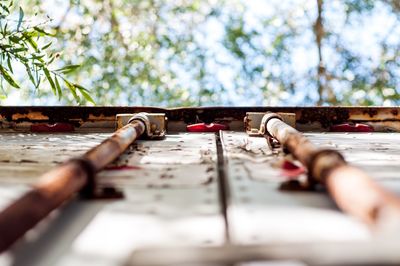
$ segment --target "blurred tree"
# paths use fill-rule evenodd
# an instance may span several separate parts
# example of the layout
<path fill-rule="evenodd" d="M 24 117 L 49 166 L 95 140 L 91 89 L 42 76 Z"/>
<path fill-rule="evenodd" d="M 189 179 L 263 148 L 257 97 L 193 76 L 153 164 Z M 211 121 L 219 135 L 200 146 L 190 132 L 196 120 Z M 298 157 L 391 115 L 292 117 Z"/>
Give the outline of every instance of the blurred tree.
<path fill-rule="evenodd" d="M 45 0 L 29 0 L 20 3 L 31 12 L 47 13 L 51 9 L 54 20 L 51 25 L 58 40 L 56 47 L 62 52 L 58 64 L 77 62 L 83 66 L 70 75 L 92 91 L 92 96 L 98 104 L 179 106 L 192 105 L 218 105 L 239 104 L 250 105 L 299 104 L 303 105 L 342 104 L 398 104 L 400 99 L 397 89 L 400 83 L 400 39 L 396 37 L 400 34 L 400 7 L 397 0 L 350 0 L 340 1 L 308 0 L 272 1 L 218 0 L 150 0 L 146 1 L 100 0 Z M 67 104 L 75 100 L 68 94 L 60 103 Z M 49 90 L 42 90 L 41 95 L 49 97 Z M 38 93 L 27 96 L 35 97 Z"/>
<path fill-rule="evenodd" d="M 94 102 L 85 88 L 68 80 L 65 75 L 77 69 L 80 65 L 68 65 L 58 68 L 52 68 L 51 65 L 58 57 L 58 53 L 49 53 L 46 51 L 51 49 L 52 42 L 47 39 L 54 37 L 42 28 L 52 20 L 48 17 L 40 22 L 25 18 L 25 14 L 23 9 L 19 6 L 18 13 L 18 17 L 13 17 L 12 10 L 16 8 L 12 0 L 0 0 L 0 87 L 3 92 L 0 96 L 1 100 L 6 98 L 5 88 L 6 86 L 18 89 L 20 88 L 19 82 L 14 78 L 14 68 L 19 67 L 24 68 L 27 77 L 34 87 L 38 90 L 43 79 L 47 81 L 52 92 L 56 96 L 60 99 L 63 95 L 63 86 L 65 85 L 70 91 L 77 101 L 79 101 L 78 91 L 87 101 Z M 15 63 L 19 64 L 16 67 Z"/>

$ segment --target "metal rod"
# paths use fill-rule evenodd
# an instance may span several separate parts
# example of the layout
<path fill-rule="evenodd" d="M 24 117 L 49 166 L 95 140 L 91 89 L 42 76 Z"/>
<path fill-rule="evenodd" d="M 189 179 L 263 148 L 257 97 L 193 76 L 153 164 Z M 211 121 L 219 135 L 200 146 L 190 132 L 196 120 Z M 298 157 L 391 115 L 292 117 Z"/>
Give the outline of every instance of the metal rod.
<path fill-rule="evenodd" d="M 247 264 L 252 265 L 252 263 L 259 265 L 280 265 L 280 263 L 274 264 L 273 261 L 291 261 L 293 264 L 327 266 L 339 265 L 344 266 L 355 265 L 360 266 L 371 265 L 399 265 L 400 261 L 400 254 L 398 251 L 398 242 L 392 242 L 339 242 L 317 243 L 310 242 L 298 243 L 273 243 L 258 245 L 225 245 L 209 247 L 176 247 L 176 246 L 135 249 L 131 254 L 125 265 L 130 266 L 144 265 L 149 266 L 159 266 L 174 265 L 178 266 L 189 265 L 236 265 Z"/>
<path fill-rule="evenodd" d="M 4 251 L 51 212 L 68 200 L 72 198 L 77 192 L 84 191 L 90 193 L 94 185 L 94 175 L 108 164 L 113 161 L 128 148 L 128 146 L 144 133 L 146 129 L 146 124 L 143 120 L 143 114 L 140 119 L 136 119 L 117 131 L 110 137 L 97 146 L 91 149 L 84 155 L 68 161 L 44 174 L 31 190 L 15 201 L 0 213 L 0 253 Z"/>
<path fill-rule="evenodd" d="M 276 139 L 298 160 L 308 169 L 309 177 L 309 182 L 316 182 L 326 186 L 330 194 L 336 203 L 342 210 L 358 218 L 369 225 L 378 226 L 385 230 L 388 230 L 388 225 L 400 227 L 400 201 L 395 195 L 384 189 L 370 178 L 368 174 L 357 168 L 348 164 L 340 153 L 336 150 L 320 149 L 312 143 L 303 135 L 295 129 L 283 122 L 279 115 L 272 113 L 267 113 L 263 118 L 261 128 L 265 133 L 270 135 Z"/>

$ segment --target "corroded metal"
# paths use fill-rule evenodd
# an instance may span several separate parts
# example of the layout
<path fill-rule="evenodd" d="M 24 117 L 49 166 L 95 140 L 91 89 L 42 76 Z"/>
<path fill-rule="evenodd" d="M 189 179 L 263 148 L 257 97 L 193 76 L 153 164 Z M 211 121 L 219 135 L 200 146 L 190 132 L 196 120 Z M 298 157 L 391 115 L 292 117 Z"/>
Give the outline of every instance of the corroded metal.
<path fill-rule="evenodd" d="M 276 117 L 284 121 L 293 127 L 296 127 L 296 117 L 294 113 L 267 113 L 271 115 L 265 115 L 265 113 L 255 112 L 248 112 L 245 117 L 244 120 L 244 125 L 246 132 L 249 136 L 258 136 L 268 134 L 266 131 L 265 126 L 267 124 L 268 120 L 274 117 Z"/>
<path fill-rule="evenodd" d="M 326 186 L 333 198 L 340 208 L 367 223 L 376 226 L 386 223 L 400 223 L 400 200 L 374 182 L 367 174 L 355 167 L 347 164 L 343 156 L 337 150 L 321 149 L 314 145 L 310 140 L 295 129 L 283 122 L 279 117 L 269 114 L 265 116 L 272 118 L 266 120 L 266 128 L 269 134 L 275 138 L 297 159 L 308 169 L 309 177 L 310 182 L 318 182 Z"/>
<path fill-rule="evenodd" d="M 130 123 L 132 119 L 141 120 L 146 126 L 146 133 L 145 131 L 146 138 L 154 139 L 157 138 L 161 138 L 165 136 L 166 128 L 167 128 L 166 123 L 166 117 L 164 113 L 140 113 L 136 114 L 118 114 L 116 117 L 117 121 L 116 122 L 116 129 L 119 129 L 126 125 Z"/>
<path fill-rule="evenodd" d="M 332 125 L 348 122 L 369 124 L 377 131 L 400 131 L 400 107 L 211 107 L 177 108 L 133 107 L 39 107 L 31 106 L 27 107 L 0 107 L 0 127 L 3 130 L 12 130 L 29 131 L 29 128 L 32 123 L 68 123 L 72 124 L 77 132 L 99 130 L 103 131 L 107 129 L 111 132 L 115 126 L 115 115 L 122 113 L 136 113 L 140 112 L 159 113 L 164 113 L 169 120 L 168 131 L 186 131 L 187 124 L 201 123 L 199 122 L 210 123 L 214 122 L 226 124 L 232 130 L 242 130 L 243 117 L 249 112 L 271 112 L 294 113 L 296 116 L 296 128 L 302 131 L 310 131 L 314 130 L 323 131 L 328 131 Z"/>
<path fill-rule="evenodd" d="M 380 264 L 388 262 L 398 265 L 398 242 L 393 231 L 379 239 L 367 225 L 339 210 L 328 193 L 321 193 L 308 189 L 294 192 L 282 191 L 282 185 L 288 181 L 307 181 L 307 173 L 299 162 L 281 149 L 276 140 L 248 136 L 243 130 L 243 111 L 276 111 L 293 113 L 296 118 L 296 129 L 303 132 L 316 147 L 338 150 L 348 162 L 374 177 L 374 181 L 400 195 L 399 171 L 400 149 L 400 133 L 377 133 L 377 131 L 398 131 L 400 125 L 395 108 L 272 108 L 268 107 L 246 108 L 210 108 L 167 109 L 169 133 L 162 141 L 139 140 L 96 176 L 96 192 L 111 192 L 115 189 L 122 190 L 124 197 L 117 200 L 73 200 L 59 208 L 32 230 L 7 253 L 14 261 L 7 265 L 57 266 L 74 265 L 127 265 L 129 254 L 133 251 L 131 263 L 141 265 L 158 260 L 162 265 L 178 264 L 164 248 L 178 246 L 173 253 L 179 261 L 200 263 L 215 262 L 219 265 L 233 264 L 238 266 L 253 265 L 254 260 L 269 260 L 272 254 L 276 260 L 294 258 L 284 256 L 296 252 L 308 262 L 317 254 L 323 258 L 332 257 L 335 264 L 348 254 L 356 264 Z M 79 156 L 111 135 L 115 125 L 114 111 L 131 114 L 146 110 L 155 114 L 164 109 L 141 107 L 97 107 L 93 108 L 57 107 L 18 107 L 11 118 L 1 117 L 0 152 L 0 209 L 27 191 L 37 178 L 48 169 L 72 157 Z M 220 139 L 215 134 L 190 133 L 186 126 L 194 123 L 229 125 L 229 129 L 220 132 Z M 341 123 L 352 125 L 359 123 L 373 126 L 374 133 L 327 133 Z M 309 159 L 318 161 L 320 165 L 315 176 L 323 176 L 332 164 L 342 164 L 340 156 L 328 162 L 331 155 L 322 153 Z M 358 191 L 349 186 L 347 192 L 339 191 L 348 205 Z M 339 175 L 334 186 L 342 188 L 347 181 L 360 182 Z M 373 209 L 372 216 L 384 215 L 377 220 L 385 221 L 389 211 L 377 212 Z M 61 131 L 58 123 L 63 123 L 63 128 L 74 127 L 74 132 Z M 57 186 L 71 190 L 64 178 Z M 377 243 L 372 249 L 363 249 L 363 244 Z M 146 250 L 150 260 L 142 260 L 142 249 Z M 370 204 L 375 197 L 372 193 L 363 203 Z M 338 243 L 338 249 L 327 249 L 331 242 Z M 72 163 L 85 167 L 85 160 Z M 209 253 L 220 261 L 209 261 Z M 204 246 L 211 247 L 208 251 L 197 249 Z M 15 113 L 25 109 L 33 111 L 26 113 Z M 196 252 L 186 252 L 192 246 Z M 37 127 L 45 129 L 37 133 Z M 226 253 L 225 247 L 232 250 Z M 3 258 L 0 254 L 0 265 Z"/>
<path fill-rule="evenodd" d="M 82 156 L 70 160 L 43 175 L 38 183 L 29 191 L 6 208 L 0 214 L 0 252 L 5 250 L 52 211 L 80 191 L 87 194 L 93 193 L 94 185 L 94 174 L 116 159 L 122 153 L 127 149 L 127 147 L 146 131 L 146 125 L 142 121 L 145 116 L 143 113 L 140 117 L 133 117 L 130 123 L 105 140 L 97 146 L 91 149 Z"/>

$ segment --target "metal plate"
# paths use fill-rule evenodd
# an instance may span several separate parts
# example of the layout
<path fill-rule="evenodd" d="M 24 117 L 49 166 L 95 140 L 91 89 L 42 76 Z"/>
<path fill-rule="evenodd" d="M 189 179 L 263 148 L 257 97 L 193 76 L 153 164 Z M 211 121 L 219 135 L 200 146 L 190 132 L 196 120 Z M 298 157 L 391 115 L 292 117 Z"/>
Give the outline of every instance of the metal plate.
<path fill-rule="evenodd" d="M 307 136 L 310 140 L 319 146 L 339 150 L 345 157 L 348 162 L 362 169 L 368 173 L 376 180 L 396 193 L 400 196 L 400 176 L 399 172 L 400 168 L 400 133 L 308 133 Z"/>
<path fill-rule="evenodd" d="M 265 139 L 257 137 L 250 137 L 241 132 L 222 132 L 222 137 L 227 163 L 227 171 L 230 196 L 228 210 L 228 218 L 230 238 L 234 244 L 253 244 L 299 242 L 338 241 L 367 240 L 371 237 L 367 228 L 362 224 L 339 211 L 329 197 L 325 193 L 311 192 L 284 192 L 279 190 L 279 183 L 285 180 L 280 174 L 280 169 L 276 167 L 276 160 L 283 160 L 283 155 L 274 153 L 269 147 Z M 316 133 L 314 140 L 318 137 Z"/>
<path fill-rule="evenodd" d="M 116 161 L 109 169 L 99 174 L 100 185 L 112 185 L 122 189 L 125 198 L 120 200 L 73 201 L 47 220 L 46 227 L 37 237 L 26 239 L 25 243 L 19 243 L 11 254 L 11 259 L 15 260 L 14 265 L 123 265 L 131 252 L 135 249 L 154 246 L 213 246 L 225 243 L 225 227 L 218 193 L 216 143 L 214 134 L 183 134 L 168 135 L 165 140 L 157 141 L 141 140 Z M 40 154 L 39 147 L 48 144 L 46 139 L 39 140 L 37 136 L 31 136 L 37 145 L 20 154 L 18 158 L 36 158 L 41 164 L 29 164 L 30 176 L 24 172 L 9 178 L 8 183 L 12 182 L 29 184 L 34 179 L 32 177 L 54 164 L 49 154 L 57 155 L 62 149 L 68 149 L 68 152 L 63 153 L 65 157 L 80 154 L 99 142 L 104 135 L 89 134 L 85 136 L 73 135 L 69 137 L 51 136 L 60 139 L 47 147 L 46 153 Z M 23 135 L 11 146 L 16 150 L 21 148 Z M 69 146 L 70 142 L 75 145 Z"/>
<path fill-rule="evenodd" d="M 23 133 L 16 134 L 10 133 L 2 133 L 0 136 L 0 183 L 18 183 L 31 184 L 37 180 L 39 176 L 58 164 L 75 156 L 81 155 L 91 148 L 97 145 L 111 134 L 105 133 L 79 134 L 75 133 L 61 133 L 45 134 Z"/>
<path fill-rule="evenodd" d="M 179 187 L 185 188 L 196 187 L 209 183 L 217 179 L 216 172 L 216 155 L 215 136 L 212 134 L 195 134 L 181 133 L 183 134 L 169 135 L 165 140 L 159 141 L 139 141 L 135 144 L 113 164 L 107 170 L 103 171 L 99 174 L 99 184 L 105 184 L 109 183 L 121 187 L 156 187 L 160 188 Z"/>
<path fill-rule="evenodd" d="M 216 141 L 214 134 L 169 134 L 165 140 L 157 141 L 141 140 L 99 175 L 99 185 L 104 186 L 115 186 L 123 190 L 125 198 L 121 200 L 101 200 L 85 201 L 77 199 L 55 212 L 9 253 L 0 256 L 0 265 L 124 265 L 131 254 L 140 249 L 155 250 L 160 247 L 219 247 L 227 243 L 243 245 L 299 243 L 309 242 L 324 243 L 335 241 L 345 242 L 371 240 L 371 233 L 364 225 L 339 211 L 329 197 L 324 192 L 286 192 L 279 190 L 280 183 L 285 180 L 278 166 L 284 155 L 268 146 L 265 138 L 249 137 L 244 133 L 227 131 L 221 134 L 226 162 L 225 175 L 228 181 L 224 189 L 228 192 L 228 217 L 229 243 L 225 238 L 225 225 L 219 192 Z M 32 182 L 49 168 L 66 159 L 81 154 L 111 134 L 0 134 L 0 209 L 27 190 Z M 400 134 L 392 133 L 353 134 L 341 133 L 307 133 L 308 137 L 316 144 L 342 151 L 348 161 L 364 169 L 385 186 L 400 194 L 400 183 L 397 175 L 400 156 Z M 234 265 L 272 265 L 276 262 L 264 262 Z"/>

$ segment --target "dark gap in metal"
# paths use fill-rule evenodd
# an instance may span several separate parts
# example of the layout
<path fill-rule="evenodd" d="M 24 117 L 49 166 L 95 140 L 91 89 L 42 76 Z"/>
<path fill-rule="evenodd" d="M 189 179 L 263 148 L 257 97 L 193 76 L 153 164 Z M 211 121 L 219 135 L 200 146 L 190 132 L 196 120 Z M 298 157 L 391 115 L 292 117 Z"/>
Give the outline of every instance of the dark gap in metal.
<path fill-rule="evenodd" d="M 220 134 L 217 133 L 215 134 L 216 138 L 217 158 L 218 174 L 218 178 L 219 196 L 222 210 L 221 210 L 224 217 L 225 227 L 225 237 L 228 245 L 230 241 L 229 229 L 228 214 L 229 192 L 229 187 L 227 174 L 226 167 L 225 159 L 222 142 Z"/>

